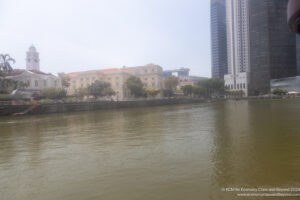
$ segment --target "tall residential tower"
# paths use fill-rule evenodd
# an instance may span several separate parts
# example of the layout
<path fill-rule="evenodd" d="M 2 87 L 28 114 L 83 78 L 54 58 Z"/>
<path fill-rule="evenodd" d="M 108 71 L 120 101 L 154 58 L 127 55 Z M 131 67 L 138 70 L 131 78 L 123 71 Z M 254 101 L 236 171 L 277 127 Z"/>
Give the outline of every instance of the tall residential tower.
<path fill-rule="evenodd" d="M 248 4 L 249 0 L 226 0 L 226 12 L 227 34 L 227 44 L 228 66 L 228 73 L 224 77 L 226 85 L 232 90 L 243 90 L 247 96 L 248 93 L 249 73 L 250 69 L 249 42 L 250 41 L 249 34 L 249 13 Z"/>
<path fill-rule="evenodd" d="M 226 15 L 225 0 L 211 0 L 211 35 L 212 67 L 212 77 L 215 78 L 221 78 L 223 79 L 225 74 L 227 74 L 227 52 L 226 31 Z"/>

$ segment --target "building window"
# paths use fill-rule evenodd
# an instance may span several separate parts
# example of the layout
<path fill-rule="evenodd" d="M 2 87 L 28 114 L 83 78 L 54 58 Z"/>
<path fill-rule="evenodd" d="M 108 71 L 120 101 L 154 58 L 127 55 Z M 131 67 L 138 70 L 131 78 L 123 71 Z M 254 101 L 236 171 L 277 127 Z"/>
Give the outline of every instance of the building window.
<path fill-rule="evenodd" d="M 154 76 L 153 78 L 152 76 L 152 80 L 155 80 Z"/>
<path fill-rule="evenodd" d="M 237 89 L 239 89 L 239 86 L 241 85 L 237 84 Z"/>
<path fill-rule="evenodd" d="M 145 81 L 149 80 L 147 79 L 149 78 L 144 78 Z"/>
<path fill-rule="evenodd" d="M 152 83 L 152 87 L 155 87 L 155 83 Z"/>
<path fill-rule="evenodd" d="M 110 81 L 112 79 L 109 77 L 106 79 Z"/>
<path fill-rule="evenodd" d="M 145 68 L 144 73 L 148 73 L 148 70 L 146 69 Z"/>
<path fill-rule="evenodd" d="M 244 90 L 246 88 L 246 84 L 244 82 L 243 86 Z"/>
<path fill-rule="evenodd" d="M 38 87 L 38 82 L 39 81 L 35 80 L 35 87 Z"/>
<path fill-rule="evenodd" d="M 27 80 L 26 83 L 28 86 L 29 88 L 30 86 L 30 80 Z"/>
<path fill-rule="evenodd" d="M 152 69 L 152 72 L 155 72 L 155 69 Z"/>
<path fill-rule="evenodd" d="M 54 85 L 56 88 L 57 84 L 57 80 L 54 81 Z"/>
<path fill-rule="evenodd" d="M 44 87 L 47 87 L 47 80 L 44 80 Z"/>

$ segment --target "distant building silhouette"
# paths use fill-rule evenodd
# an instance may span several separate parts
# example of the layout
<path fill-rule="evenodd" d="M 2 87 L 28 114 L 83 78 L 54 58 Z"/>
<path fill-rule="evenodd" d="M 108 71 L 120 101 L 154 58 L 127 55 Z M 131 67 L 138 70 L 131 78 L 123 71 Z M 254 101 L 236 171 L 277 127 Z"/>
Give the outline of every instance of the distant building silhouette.
<path fill-rule="evenodd" d="M 181 77 L 188 77 L 189 75 L 189 73 L 190 69 L 188 68 L 178 68 L 180 69 L 168 70 L 164 70 L 163 73 L 163 77 L 166 78 L 166 77 L 174 75 L 174 76 Z"/>

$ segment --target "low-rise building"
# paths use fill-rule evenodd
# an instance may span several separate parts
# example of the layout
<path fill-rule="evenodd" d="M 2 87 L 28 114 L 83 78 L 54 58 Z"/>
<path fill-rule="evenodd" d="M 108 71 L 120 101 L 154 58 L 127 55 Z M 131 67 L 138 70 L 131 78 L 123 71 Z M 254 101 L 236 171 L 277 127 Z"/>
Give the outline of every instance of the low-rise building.
<path fill-rule="evenodd" d="M 110 83 L 112 88 L 116 93 L 116 95 L 112 97 L 116 100 L 124 100 L 130 98 L 130 93 L 128 89 L 125 84 L 126 80 L 131 76 L 135 76 L 140 78 L 143 83 L 145 88 L 154 88 L 162 90 L 163 88 L 163 84 L 162 67 L 153 64 L 149 64 L 144 66 L 132 67 L 114 68 L 99 70 L 92 70 L 80 72 L 74 72 L 66 74 L 70 79 L 70 85 L 68 89 L 68 94 L 70 95 L 74 94 L 77 89 L 82 88 L 86 88 L 90 85 L 97 80 L 106 82 Z"/>
<path fill-rule="evenodd" d="M 12 79 L 12 80 L 25 83 L 27 85 L 26 90 L 37 91 L 39 91 L 46 88 L 62 88 L 61 82 L 60 78 L 57 77 L 52 74 L 48 73 L 40 72 L 42 71 L 32 70 L 16 69 L 9 73 L 4 77 L 7 79 Z"/>
<path fill-rule="evenodd" d="M 285 90 L 289 92 L 295 92 L 300 93 L 300 76 L 294 76 L 296 77 L 291 77 L 278 79 L 274 79 L 270 81 L 271 91 L 274 91 L 276 89 L 281 89 Z"/>
<path fill-rule="evenodd" d="M 27 84 L 26 90 L 33 91 L 38 91 L 45 88 L 52 88 L 50 87 L 58 88 L 62 88 L 62 84 L 60 78 L 50 73 L 45 73 L 41 71 L 40 70 L 40 63 L 39 54 L 34 46 L 31 46 L 26 54 L 26 69 L 15 69 L 12 71 L 5 74 L 5 78 L 20 82 Z"/>

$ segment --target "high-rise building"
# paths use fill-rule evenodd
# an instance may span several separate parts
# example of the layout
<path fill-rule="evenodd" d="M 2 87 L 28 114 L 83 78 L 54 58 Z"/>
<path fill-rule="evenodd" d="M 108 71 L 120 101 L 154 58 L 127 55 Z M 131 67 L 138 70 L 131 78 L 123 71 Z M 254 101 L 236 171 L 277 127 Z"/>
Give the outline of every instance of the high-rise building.
<path fill-rule="evenodd" d="M 249 13 L 248 4 L 249 0 L 226 0 L 226 13 L 227 35 L 227 44 L 228 66 L 228 73 L 224 77 L 226 85 L 232 90 L 243 90 L 247 96 L 248 92 L 249 74 L 250 69 L 249 42 Z"/>
<path fill-rule="evenodd" d="M 229 73 L 225 77 L 225 83 L 231 90 L 244 90 L 246 94 L 255 95 L 270 92 L 270 80 L 275 79 L 294 76 L 296 75 L 296 35 L 290 31 L 287 24 L 287 6 L 288 0 L 227 0 L 227 13 L 228 33 L 228 53 Z"/>
<path fill-rule="evenodd" d="M 36 50 L 36 48 L 32 45 L 29 49 L 29 51 L 25 54 L 27 55 L 26 58 L 26 69 L 29 70 L 35 70 L 40 71 L 40 65 L 39 54 Z"/>
<path fill-rule="evenodd" d="M 297 64 L 297 74 L 300 75 L 300 35 L 297 35 L 296 38 L 297 43 L 296 46 L 296 50 Z"/>
<path fill-rule="evenodd" d="M 225 74 L 227 74 L 227 57 L 226 26 L 226 15 L 225 0 L 211 0 L 211 35 L 212 67 L 212 77 L 215 78 L 221 78 L 223 79 Z"/>
<path fill-rule="evenodd" d="M 287 8 L 288 0 L 249 0 L 250 20 L 250 50 L 251 48 L 250 57 L 251 61 L 250 86 L 250 90 L 253 95 L 256 95 L 262 93 L 266 93 L 270 91 L 270 80 L 295 76 L 297 73 L 296 66 L 296 35 L 290 31 L 287 22 Z"/>

